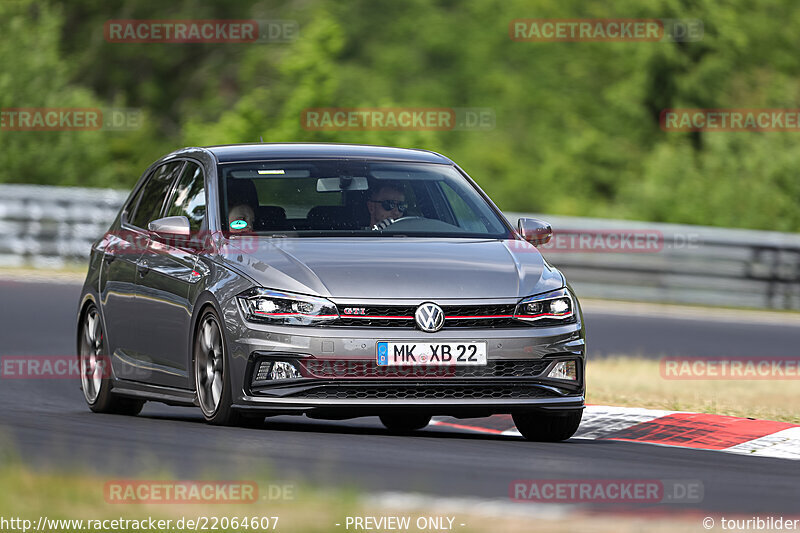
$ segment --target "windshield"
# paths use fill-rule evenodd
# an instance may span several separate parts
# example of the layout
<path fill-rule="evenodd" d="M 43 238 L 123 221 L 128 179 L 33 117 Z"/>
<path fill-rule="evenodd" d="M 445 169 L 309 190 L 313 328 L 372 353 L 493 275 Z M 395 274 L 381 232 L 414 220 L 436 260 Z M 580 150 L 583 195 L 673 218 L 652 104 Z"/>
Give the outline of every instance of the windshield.
<path fill-rule="evenodd" d="M 453 166 L 440 164 L 357 161 L 332 161 L 307 160 L 236 163 L 220 165 L 223 200 L 221 218 L 225 230 L 233 233 L 279 234 L 302 236 L 341 235 L 364 236 L 388 235 L 508 238 L 510 230 L 485 200 Z"/>

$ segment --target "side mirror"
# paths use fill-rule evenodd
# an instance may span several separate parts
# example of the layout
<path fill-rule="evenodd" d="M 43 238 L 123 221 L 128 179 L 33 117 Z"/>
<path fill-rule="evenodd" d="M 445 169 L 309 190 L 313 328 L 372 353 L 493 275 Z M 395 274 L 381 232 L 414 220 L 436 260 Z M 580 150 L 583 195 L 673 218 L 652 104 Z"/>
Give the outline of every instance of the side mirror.
<path fill-rule="evenodd" d="M 188 218 L 184 216 L 169 216 L 152 221 L 148 225 L 148 229 L 160 237 L 186 237 L 190 236 L 190 224 Z"/>
<path fill-rule="evenodd" d="M 518 232 L 526 241 L 536 246 L 548 243 L 552 236 L 552 229 L 549 223 L 538 219 L 528 218 L 520 218 L 518 221 Z"/>

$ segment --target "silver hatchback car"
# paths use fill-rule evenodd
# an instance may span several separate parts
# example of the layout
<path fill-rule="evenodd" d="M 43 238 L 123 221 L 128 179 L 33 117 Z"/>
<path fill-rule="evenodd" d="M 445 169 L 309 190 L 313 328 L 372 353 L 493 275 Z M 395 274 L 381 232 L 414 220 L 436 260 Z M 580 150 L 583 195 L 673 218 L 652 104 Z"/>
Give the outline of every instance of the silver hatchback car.
<path fill-rule="evenodd" d="M 83 395 L 92 411 L 137 414 L 146 400 L 199 407 L 208 423 L 259 425 L 267 415 L 293 414 L 332 419 L 377 415 L 390 431 L 409 432 L 425 427 L 434 415 L 465 417 L 511 414 L 520 432 L 530 440 L 557 441 L 571 437 L 578 427 L 584 405 L 585 333 L 579 302 L 562 274 L 546 262 L 535 246 L 550 240 L 551 228 L 540 220 L 520 219 L 516 231 L 474 181 L 447 157 L 428 151 L 357 145 L 264 143 L 183 149 L 167 155 L 146 170 L 105 235 L 94 243 L 79 306 L 77 337 Z"/>

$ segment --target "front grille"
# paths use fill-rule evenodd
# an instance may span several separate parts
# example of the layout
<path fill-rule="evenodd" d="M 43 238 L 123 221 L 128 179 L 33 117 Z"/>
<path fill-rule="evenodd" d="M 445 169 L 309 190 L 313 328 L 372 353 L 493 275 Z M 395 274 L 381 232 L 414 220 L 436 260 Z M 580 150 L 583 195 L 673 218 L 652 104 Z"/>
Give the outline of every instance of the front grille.
<path fill-rule="evenodd" d="M 535 377 L 544 372 L 552 361 L 546 360 L 502 360 L 490 361 L 484 366 L 408 366 L 396 367 L 378 366 L 376 362 L 371 360 L 329 360 L 314 359 L 299 361 L 302 367 L 301 372 L 304 376 L 323 379 L 370 378 L 431 378 L 442 377 L 465 378 Z"/>
<path fill-rule="evenodd" d="M 326 386 L 308 391 L 302 391 L 291 396 L 311 399 L 418 399 L 534 399 L 538 398 L 555 397 L 556 393 L 536 387 L 512 386 L 453 386 L 424 384 L 419 386 L 411 385 L 367 386 Z"/>
<path fill-rule="evenodd" d="M 443 329 L 464 328 L 501 328 L 530 327 L 530 323 L 514 319 L 515 304 L 500 304 L 493 305 L 442 306 L 445 316 L 445 323 Z M 412 329 L 416 327 L 414 317 L 417 306 L 361 306 L 349 304 L 340 308 L 351 308 L 363 309 L 363 314 L 355 315 L 342 314 L 339 320 L 323 326 L 397 328 Z M 564 322 L 556 320 L 543 320 L 536 322 L 536 325 L 552 325 L 547 322 L 560 324 Z"/>

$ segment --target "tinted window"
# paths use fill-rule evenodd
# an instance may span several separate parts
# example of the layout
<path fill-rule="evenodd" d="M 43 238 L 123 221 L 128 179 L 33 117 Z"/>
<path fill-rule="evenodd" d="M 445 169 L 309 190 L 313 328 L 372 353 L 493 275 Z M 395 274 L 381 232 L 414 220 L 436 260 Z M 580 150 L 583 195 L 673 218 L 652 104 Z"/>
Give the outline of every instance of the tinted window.
<path fill-rule="evenodd" d="M 206 211 L 206 201 L 204 187 L 204 177 L 201 167 L 194 163 L 188 162 L 184 168 L 178 181 L 171 199 L 171 204 L 165 216 L 184 216 L 189 219 L 191 231 L 197 231 L 201 229 Z"/>
<path fill-rule="evenodd" d="M 163 165 L 157 168 L 145 184 L 141 193 L 139 202 L 135 212 L 130 219 L 130 223 L 138 227 L 146 229 L 149 222 L 158 218 L 160 214 L 170 187 L 177 172 L 183 166 L 183 160 Z"/>
<path fill-rule="evenodd" d="M 130 201 L 126 208 L 125 213 L 125 222 L 131 222 L 135 210 L 142 196 L 143 190 L 144 192 L 144 187 L 141 187 L 136 193 L 135 197 Z"/>

